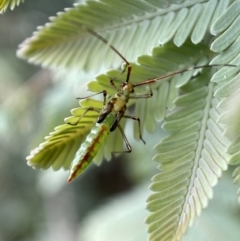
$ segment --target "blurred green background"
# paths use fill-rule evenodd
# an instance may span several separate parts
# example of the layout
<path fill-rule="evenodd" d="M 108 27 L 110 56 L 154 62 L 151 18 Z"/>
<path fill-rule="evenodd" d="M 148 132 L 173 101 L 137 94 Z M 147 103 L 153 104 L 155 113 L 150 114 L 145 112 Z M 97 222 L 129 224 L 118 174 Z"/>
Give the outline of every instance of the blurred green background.
<path fill-rule="evenodd" d="M 26 158 L 31 149 L 37 146 L 54 127 L 63 123 L 63 118 L 70 115 L 69 109 L 79 106 L 75 96 L 81 96 L 84 90 L 84 78 L 91 80 L 91 74 L 72 72 L 67 74 L 63 72 L 54 72 L 34 66 L 16 57 L 16 51 L 19 44 L 32 35 L 37 26 L 43 25 L 48 22 L 48 18 L 67 7 L 71 7 L 73 2 L 69 0 L 43 0 L 41 1 L 27 1 L 12 11 L 8 11 L 0 17 L 0 141 L 0 241 L 50 241 L 54 240 L 83 241 L 116 241 L 121 240 L 138 241 L 147 240 L 146 227 L 144 220 L 148 213 L 145 209 L 145 201 L 150 192 L 148 188 L 152 176 L 157 173 L 156 164 L 148 158 L 152 145 L 164 134 L 160 132 L 153 136 L 144 133 L 144 137 L 147 141 L 147 145 L 143 146 L 141 142 L 135 142 L 132 138 L 132 131 L 130 125 L 126 131 L 134 151 L 129 155 L 124 155 L 110 162 L 103 162 L 100 168 L 93 165 L 79 178 L 71 184 L 66 183 L 68 172 L 60 171 L 59 172 L 34 170 L 26 165 Z M 196 222 L 194 226 L 183 239 L 185 241 L 196 240 L 207 241 L 236 241 L 240 239 L 240 217 L 236 194 L 237 187 L 232 184 L 231 174 L 232 170 L 226 172 L 215 192 L 215 199 L 210 202 L 210 206 Z"/>

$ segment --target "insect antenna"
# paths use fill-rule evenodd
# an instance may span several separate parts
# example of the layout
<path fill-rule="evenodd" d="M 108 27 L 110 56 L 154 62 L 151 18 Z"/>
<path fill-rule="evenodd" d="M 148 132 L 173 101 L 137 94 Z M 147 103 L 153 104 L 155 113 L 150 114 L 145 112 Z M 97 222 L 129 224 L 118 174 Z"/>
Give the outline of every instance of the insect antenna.
<path fill-rule="evenodd" d="M 237 65 L 229 64 L 215 64 L 211 65 L 204 65 L 191 67 L 184 69 L 168 73 L 164 75 L 144 81 L 134 84 L 133 87 L 135 87 L 148 84 L 154 83 L 159 80 L 165 79 L 165 78 L 169 77 L 186 72 L 191 70 L 203 68 L 220 67 L 225 67 L 223 66 L 230 67 L 238 67 Z"/>
<path fill-rule="evenodd" d="M 90 28 L 78 22 L 71 20 L 66 20 L 70 23 L 80 28 L 85 30 L 95 37 L 100 40 L 104 43 L 116 53 L 126 64 L 124 68 L 121 73 L 123 73 L 126 71 L 126 67 L 128 69 L 127 72 L 127 77 L 125 82 L 128 83 L 129 81 L 130 76 L 132 68 L 131 64 L 128 61 L 112 44 L 96 32 Z M 142 86 L 140 85 L 150 84 L 155 82 L 159 80 L 165 79 L 165 78 L 173 76 L 177 74 L 183 73 L 191 70 L 203 68 L 219 67 L 223 66 L 222 67 L 226 66 L 229 67 L 237 67 L 237 65 L 229 64 L 215 64 L 211 65 L 204 65 L 192 67 L 176 71 L 168 73 L 164 75 L 154 78 L 149 79 L 145 81 L 143 81 L 133 85 L 133 87 Z M 113 81 L 117 76 L 115 78 L 110 80 L 110 84 L 116 88 L 117 89 Z"/>
<path fill-rule="evenodd" d="M 69 20 L 67 21 L 78 27 L 84 30 L 85 30 L 95 37 L 100 40 L 104 43 L 116 53 L 126 64 L 126 65 L 123 70 L 122 73 L 125 72 L 126 68 L 128 68 L 127 73 L 126 83 L 127 82 L 129 82 L 130 75 L 132 68 L 131 64 L 128 61 L 112 44 L 100 35 L 90 28 L 78 22 L 76 22 L 72 20 Z M 111 80 L 111 84 L 114 85 L 113 80 Z"/>

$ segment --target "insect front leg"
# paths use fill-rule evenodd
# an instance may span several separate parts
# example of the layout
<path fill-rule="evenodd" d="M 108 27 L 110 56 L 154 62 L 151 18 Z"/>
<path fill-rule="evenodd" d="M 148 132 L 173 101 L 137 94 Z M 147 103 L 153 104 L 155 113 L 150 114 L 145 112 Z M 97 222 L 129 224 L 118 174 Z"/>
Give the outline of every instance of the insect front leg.
<path fill-rule="evenodd" d="M 125 61 L 126 64 L 123 70 L 117 75 L 112 79 L 110 81 L 110 85 L 114 87 L 116 90 L 118 89 L 114 82 L 115 79 L 117 79 L 117 77 L 125 72 L 127 68 L 127 76 L 125 82 L 128 83 L 129 81 L 130 76 L 132 69 L 132 68 L 131 64 L 127 61 Z"/>
<path fill-rule="evenodd" d="M 95 111 L 99 113 L 100 113 L 100 110 L 96 108 L 92 107 L 88 107 L 85 111 L 79 118 L 75 123 L 73 123 L 67 122 L 67 124 L 74 126 L 76 126 L 80 121 L 87 113 L 89 111 Z"/>
<path fill-rule="evenodd" d="M 67 124 L 75 126 L 79 123 L 81 119 L 85 116 L 88 111 L 95 111 L 99 113 L 100 113 L 100 110 L 96 108 L 92 107 L 88 107 L 86 110 L 79 118 L 75 123 L 72 123 L 68 122 Z M 85 99 L 90 97 L 95 96 L 99 94 L 103 94 L 104 99 L 103 103 L 104 105 L 106 104 L 106 100 L 107 92 L 108 91 L 104 90 L 103 91 L 96 93 L 86 97 L 79 97 L 76 99 Z"/>
<path fill-rule="evenodd" d="M 128 98 L 130 99 L 134 99 L 145 98 L 151 98 L 153 95 L 152 89 L 150 83 L 149 86 L 150 93 L 145 94 L 141 95 L 135 95 L 137 96 L 132 95 Z M 141 85 L 136 85 L 138 84 L 132 86 L 135 86 L 133 87 L 139 86 Z"/>
<path fill-rule="evenodd" d="M 105 90 L 101 91 L 97 93 L 84 97 L 78 97 L 75 99 L 81 99 L 79 100 L 84 99 L 86 99 L 90 97 L 97 96 L 95 95 L 103 94 L 104 101 L 103 102 L 104 106 L 106 103 L 107 92 L 108 91 Z"/>

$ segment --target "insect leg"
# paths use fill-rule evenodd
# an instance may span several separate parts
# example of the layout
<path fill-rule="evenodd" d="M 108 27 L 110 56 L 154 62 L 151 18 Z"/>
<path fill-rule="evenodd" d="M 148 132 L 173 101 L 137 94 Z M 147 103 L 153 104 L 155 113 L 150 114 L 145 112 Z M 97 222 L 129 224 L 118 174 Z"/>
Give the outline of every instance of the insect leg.
<path fill-rule="evenodd" d="M 165 79 L 165 78 L 169 77 L 186 72 L 190 70 L 198 69 L 203 68 L 217 67 L 221 66 L 236 67 L 237 67 L 236 65 L 226 64 L 215 64 L 213 65 L 208 65 L 196 66 L 180 70 L 168 73 L 159 77 L 149 79 L 138 83 L 134 84 L 133 85 L 134 88 L 139 86 L 148 85 L 149 85 L 150 91 L 150 93 L 148 94 L 137 96 L 131 96 L 130 99 L 147 98 L 148 98 L 152 97 L 153 93 L 152 94 L 151 84 L 156 82 L 159 80 Z"/>
<path fill-rule="evenodd" d="M 152 89 L 150 83 L 149 86 L 150 93 L 144 94 L 143 95 L 131 96 L 133 95 L 129 96 L 129 99 L 133 99 L 146 98 L 151 98 L 153 95 Z"/>
<path fill-rule="evenodd" d="M 110 130 L 111 132 L 115 130 L 117 126 L 118 128 L 119 124 L 119 123 L 122 117 L 125 118 L 126 118 L 138 121 L 139 134 L 139 138 L 141 139 L 144 144 L 145 144 L 147 143 L 143 140 L 140 125 L 141 127 L 140 118 L 136 116 L 134 116 L 124 115 L 125 111 L 119 111 L 114 120 L 112 126 L 111 124 Z"/>
<path fill-rule="evenodd" d="M 99 113 L 101 111 L 99 109 L 92 107 L 88 107 L 85 111 L 79 118 L 75 123 L 73 123 L 67 122 L 67 124 L 74 126 L 76 126 L 80 121 L 87 113 L 89 111 L 95 111 Z"/>
<path fill-rule="evenodd" d="M 126 146 L 128 150 L 126 151 L 115 151 L 112 153 L 128 153 L 132 152 L 132 148 L 128 141 L 126 136 L 121 126 L 119 124 L 118 127 L 120 131 L 125 142 Z"/>
<path fill-rule="evenodd" d="M 117 79 L 118 76 L 122 74 L 126 71 L 126 67 L 127 69 L 127 76 L 125 82 L 127 82 L 128 84 L 132 68 L 131 64 L 130 63 L 125 61 L 126 64 L 123 70 L 117 75 L 112 79 L 110 81 L 110 85 L 113 86 L 116 90 L 118 89 L 114 83 L 114 80 Z"/>
<path fill-rule="evenodd" d="M 106 105 L 105 106 L 103 110 L 102 110 L 98 118 L 97 123 L 102 123 L 112 110 L 113 106 L 114 105 L 110 102 Z"/>
<path fill-rule="evenodd" d="M 106 100 L 107 92 L 108 91 L 104 90 L 102 91 L 101 91 L 97 93 L 84 97 L 78 97 L 75 99 L 81 99 L 79 100 L 84 99 L 86 99 L 90 97 L 97 96 L 95 95 L 103 94 L 104 99 L 103 104 L 105 105 L 106 104 Z"/>
<path fill-rule="evenodd" d="M 136 116 L 132 116 L 124 115 L 123 118 L 128 118 L 129 119 L 136 120 L 138 123 L 139 133 L 139 137 L 145 145 L 146 143 L 142 137 L 141 128 L 140 118 Z"/>
<path fill-rule="evenodd" d="M 110 128 L 110 132 L 112 132 L 118 127 L 119 123 L 125 112 L 125 110 L 121 110 L 123 111 L 119 111 L 116 115 L 114 120 Z"/>

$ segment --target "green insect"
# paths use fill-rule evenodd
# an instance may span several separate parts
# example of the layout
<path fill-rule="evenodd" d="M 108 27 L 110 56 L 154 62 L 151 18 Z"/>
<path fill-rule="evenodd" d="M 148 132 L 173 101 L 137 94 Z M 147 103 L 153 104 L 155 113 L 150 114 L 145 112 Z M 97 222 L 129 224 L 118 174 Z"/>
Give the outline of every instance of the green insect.
<path fill-rule="evenodd" d="M 82 173 L 91 162 L 105 141 L 109 133 L 114 131 L 118 128 L 119 129 L 127 148 L 127 151 L 119 151 L 113 153 L 130 153 L 132 149 L 120 124 L 121 119 L 124 118 L 131 119 L 138 122 L 139 134 L 140 139 L 145 145 L 145 141 L 143 140 L 140 125 L 141 127 L 140 117 L 125 115 L 129 99 L 149 98 L 152 97 L 153 93 L 151 89 L 151 84 L 168 77 L 191 70 L 205 67 L 220 66 L 224 66 L 237 67 L 234 65 L 229 65 L 225 64 L 221 65 L 209 65 L 197 66 L 173 72 L 167 74 L 159 77 L 150 79 L 134 84 L 130 83 L 130 79 L 132 67 L 125 57 L 112 45 L 108 41 L 91 29 L 75 21 L 68 21 L 72 24 L 76 25 L 76 26 L 85 30 L 100 40 L 111 48 L 126 64 L 123 72 L 127 71 L 126 80 L 118 87 L 114 84 L 114 79 L 110 79 L 110 85 L 116 90 L 116 94 L 114 96 L 107 100 L 107 91 L 105 90 L 87 97 L 77 99 L 85 99 L 102 93 L 104 100 L 103 99 L 104 109 L 100 109 L 93 107 L 88 107 L 79 119 L 74 123 L 67 122 L 70 125 L 77 125 L 86 114 L 90 111 L 98 113 L 98 118 L 96 124 L 91 130 L 75 155 L 70 167 L 70 174 L 68 180 L 69 183 Z M 141 95 L 134 95 L 134 88 L 144 85 L 149 85 L 149 93 Z"/>
<path fill-rule="evenodd" d="M 205 67 L 211 67 L 207 65 L 202 66 L 198 66 L 186 69 L 173 72 L 156 78 L 150 79 L 134 84 L 130 83 L 130 77 L 132 68 L 130 63 L 126 59 L 118 50 L 105 39 L 101 36 L 91 29 L 78 23 L 70 21 L 74 24 L 78 26 L 83 28 L 100 40 L 106 44 L 125 62 L 126 66 L 123 72 L 127 69 L 127 76 L 125 82 L 123 82 L 119 88 L 114 83 L 114 79 L 110 80 L 110 85 L 117 90 L 115 95 L 106 103 L 107 90 L 104 90 L 96 94 L 103 94 L 104 100 L 104 108 L 101 110 L 91 107 L 87 108 L 84 114 L 85 114 L 89 111 L 94 111 L 99 112 L 99 116 L 96 124 L 86 138 L 85 142 L 81 145 L 72 162 L 70 168 L 70 174 L 68 180 L 70 182 L 82 173 L 85 169 L 91 162 L 96 155 L 98 151 L 105 141 L 109 133 L 115 131 L 116 127 L 119 129 L 125 142 L 127 149 L 126 151 L 115 152 L 113 153 L 131 152 L 132 149 L 120 124 L 119 124 L 122 118 L 128 118 L 134 120 L 138 122 L 139 132 L 139 138 L 145 145 L 145 141 L 143 140 L 140 125 L 140 120 L 138 116 L 134 116 L 124 115 L 127 108 L 127 104 L 130 99 L 146 98 L 150 98 L 153 94 L 151 89 L 150 84 L 154 83 L 159 80 L 181 73 L 194 69 Z M 137 86 L 149 85 L 150 92 L 146 94 L 142 95 L 134 95 L 134 88 L 139 87 Z M 76 123 L 67 123 L 75 126 L 81 120 L 81 116 Z M 91 96 L 85 97 L 87 98 Z"/>

